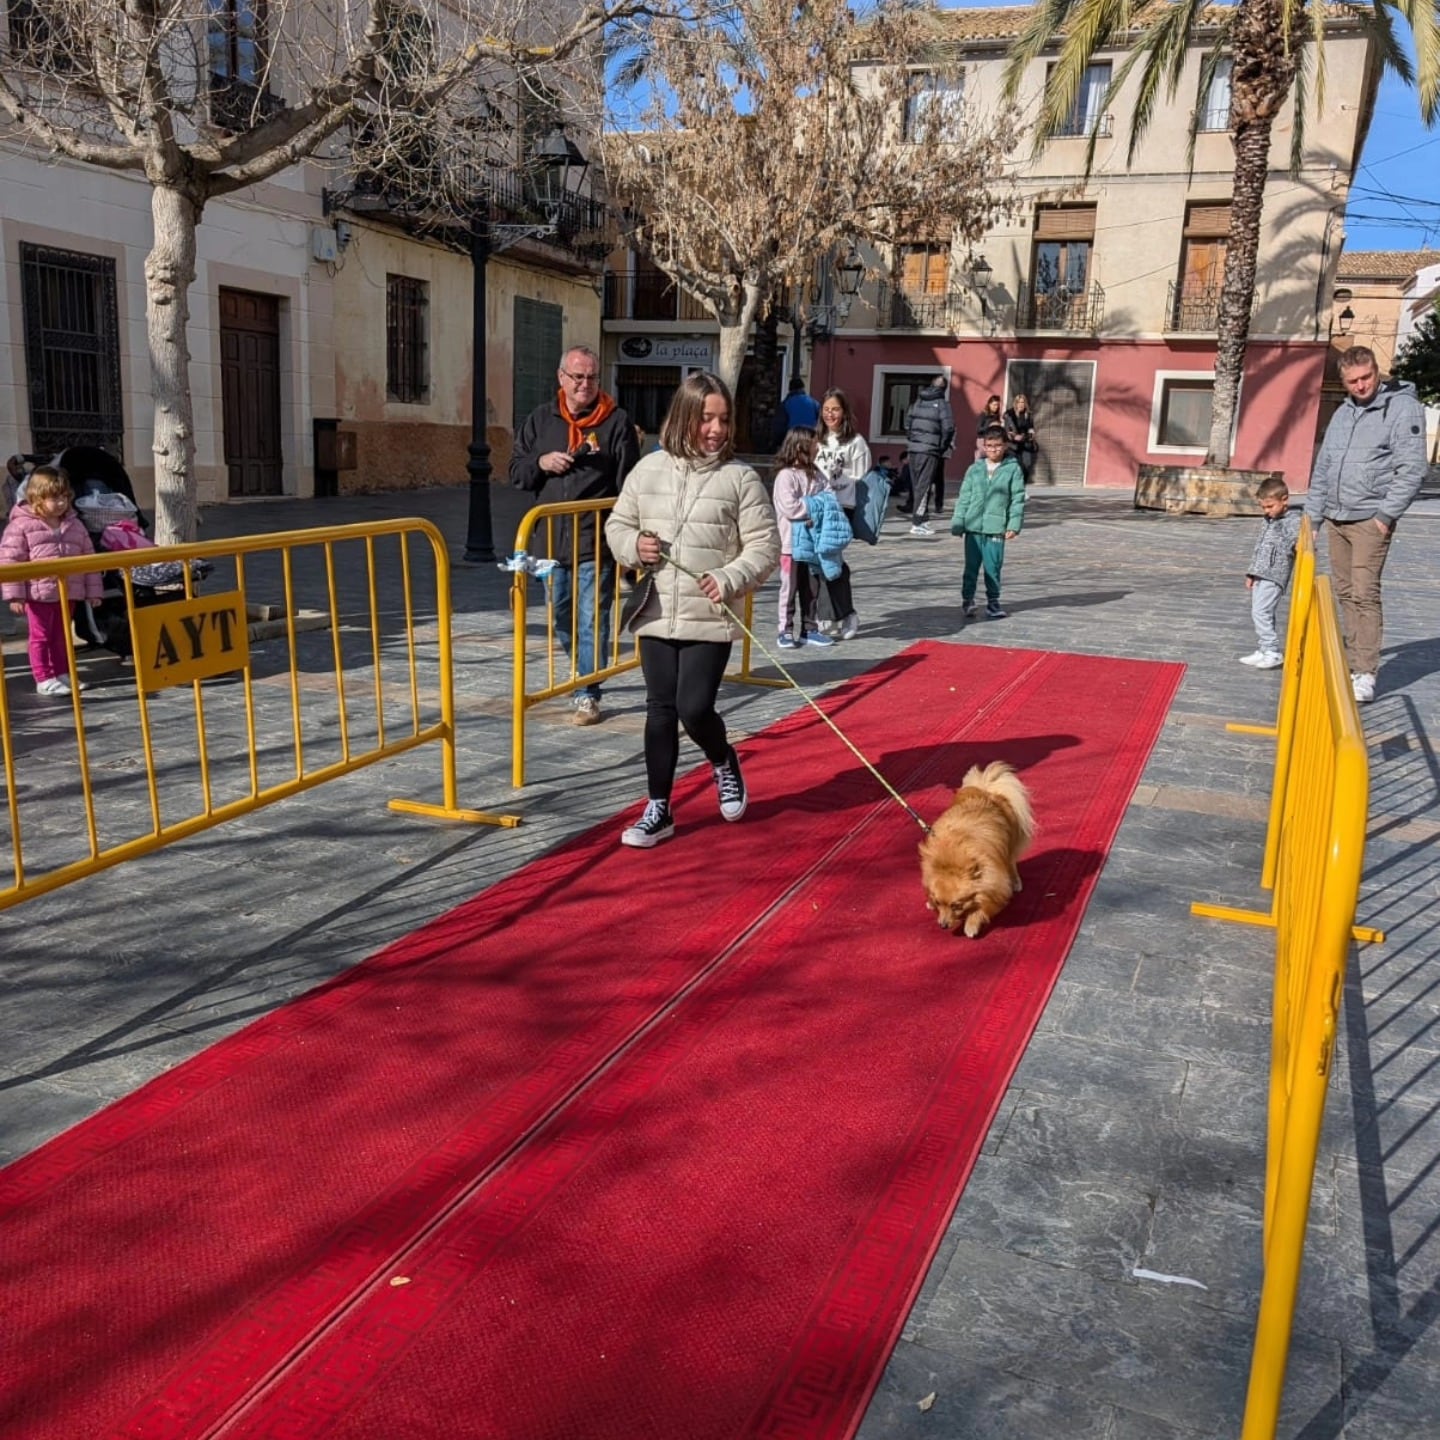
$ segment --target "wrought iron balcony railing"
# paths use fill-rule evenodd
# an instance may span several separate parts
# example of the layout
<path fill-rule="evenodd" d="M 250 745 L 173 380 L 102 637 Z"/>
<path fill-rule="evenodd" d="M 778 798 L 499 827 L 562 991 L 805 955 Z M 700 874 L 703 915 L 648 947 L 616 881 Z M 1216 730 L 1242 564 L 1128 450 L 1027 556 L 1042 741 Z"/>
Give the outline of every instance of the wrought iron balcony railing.
<path fill-rule="evenodd" d="M 1166 332 L 1185 332 L 1212 333 L 1217 331 L 1221 292 L 1220 286 L 1200 286 L 1172 281 L 1169 286 L 1165 322 Z"/>
<path fill-rule="evenodd" d="M 1022 283 L 1017 311 L 1017 328 L 1029 330 L 1056 330 L 1074 333 L 1091 333 L 1098 329 L 1104 317 L 1105 292 L 1097 282 L 1076 291 L 1063 287 L 1037 292 L 1032 286 Z"/>
<path fill-rule="evenodd" d="M 960 327 L 977 322 L 980 313 L 977 300 L 963 289 L 926 293 L 912 293 L 886 283 L 880 286 L 877 296 L 877 328 L 913 329 L 954 333 Z"/>
<path fill-rule="evenodd" d="M 610 273 L 605 276 L 602 317 L 606 320 L 661 321 L 692 321 L 713 319 L 709 311 L 692 297 L 682 291 L 669 276 L 656 272 L 629 272 Z"/>

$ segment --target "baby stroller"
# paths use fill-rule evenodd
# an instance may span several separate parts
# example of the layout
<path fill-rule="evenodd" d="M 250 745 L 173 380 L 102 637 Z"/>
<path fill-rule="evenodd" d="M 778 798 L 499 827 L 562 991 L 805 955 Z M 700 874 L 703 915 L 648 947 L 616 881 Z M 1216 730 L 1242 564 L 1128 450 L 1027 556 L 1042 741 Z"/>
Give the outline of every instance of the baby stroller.
<path fill-rule="evenodd" d="M 72 446 L 61 452 L 53 462 L 66 471 L 75 495 L 75 508 L 85 525 L 97 553 L 114 553 L 152 546 L 148 520 L 136 503 L 132 482 L 120 460 L 96 446 Z M 91 648 L 105 648 L 124 659 L 133 654 L 123 575 L 118 569 L 102 572 L 103 595 L 98 604 L 82 603 L 76 609 L 76 632 Z M 139 608 L 185 597 L 185 561 L 167 561 L 130 568 L 134 604 Z M 198 583 L 213 568 L 207 560 L 190 561 L 192 579 Z"/>

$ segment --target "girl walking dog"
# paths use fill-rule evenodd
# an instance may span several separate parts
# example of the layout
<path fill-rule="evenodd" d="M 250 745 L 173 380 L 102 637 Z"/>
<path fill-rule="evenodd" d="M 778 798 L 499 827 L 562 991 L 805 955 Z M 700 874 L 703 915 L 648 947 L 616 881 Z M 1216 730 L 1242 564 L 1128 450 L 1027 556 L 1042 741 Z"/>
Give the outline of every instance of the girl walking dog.
<path fill-rule="evenodd" d="M 660 449 L 642 458 L 630 472 L 606 524 L 606 539 L 620 564 L 645 570 L 621 621 L 637 638 L 646 687 L 645 756 L 649 797 L 640 818 L 621 833 L 622 845 L 649 849 L 675 834 L 671 795 L 678 759 L 681 724 L 713 766 L 721 816 L 735 822 L 745 814 L 748 798 L 738 758 L 714 704 L 737 630 L 719 606 L 758 588 L 780 561 L 780 544 L 773 507 L 755 470 L 733 460 L 732 399 L 726 384 L 712 374 L 697 371 L 678 387 L 660 431 Z"/>

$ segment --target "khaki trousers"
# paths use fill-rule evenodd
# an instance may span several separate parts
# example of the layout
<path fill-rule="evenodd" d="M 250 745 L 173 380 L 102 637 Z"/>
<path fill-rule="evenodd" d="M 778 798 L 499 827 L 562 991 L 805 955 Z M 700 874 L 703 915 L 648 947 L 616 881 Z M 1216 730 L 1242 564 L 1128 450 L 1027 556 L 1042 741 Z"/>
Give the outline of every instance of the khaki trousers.
<path fill-rule="evenodd" d="M 1372 518 L 1346 522 L 1328 521 L 1330 568 L 1339 602 L 1343 638 L 1353 673 L 1375 675 L 1379 669 L 1383 621 L 1381 591 L 1381 579 L 1393 532 L 1384 531 Z"/>

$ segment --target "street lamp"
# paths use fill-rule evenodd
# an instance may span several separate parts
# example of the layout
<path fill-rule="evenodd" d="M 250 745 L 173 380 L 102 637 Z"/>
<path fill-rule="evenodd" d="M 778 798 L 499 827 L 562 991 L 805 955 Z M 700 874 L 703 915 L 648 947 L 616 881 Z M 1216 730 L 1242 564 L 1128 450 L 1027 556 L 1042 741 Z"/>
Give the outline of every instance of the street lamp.
<path fill-rule="evenodd" d="M 835 263 L 834 269 L 840 294 L 845 300 L 851 300 L 858 295 L 865 271 L 865 267 L 852 244 L 845 257 Z"/>
<path fill-rule="evenodd" d="M 972 254 L 969 259 L 968 274 L 971 288 L 982 297 L 988 289 L 993 270 L 982 254 Z"/>
<path fill-rule="evenodd" d="M 469 224 L 470 255 L 473 276 L 472 293 L 472 435 L 468 450 L 469 500 L 464 562 L 489 562 L 495 559 L 490 491 L 492 471 L 487 431 L 488 387 L 486 369 L 486 269 L 490 257 L 526 239 L 553 236 L 558 230 L 560 213 L 573 184 L 577 187 L 589 162 L 560 126 L 556 126 L 531 150 L 533 189 L 545 222 L 532 224 L 495 223 L 491 217 L 489 196 L 482 190 L 475 196 Z"/>
<path fill-rule="evenodd" d="M 1339 332 L 1341 336 L 1348 336 L 1356 314 L 1350 306 L 1346 305 L 1337 318 Z"/>

